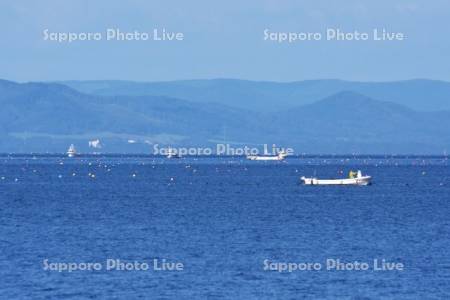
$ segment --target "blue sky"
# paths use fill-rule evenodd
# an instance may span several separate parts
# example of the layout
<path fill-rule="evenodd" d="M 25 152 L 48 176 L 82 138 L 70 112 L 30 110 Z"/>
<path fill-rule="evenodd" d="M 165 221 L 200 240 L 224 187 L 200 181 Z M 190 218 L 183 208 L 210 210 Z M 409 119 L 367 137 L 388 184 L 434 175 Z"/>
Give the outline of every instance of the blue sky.
<path fill-rule="evenodd" d="M 230 1 L 90 1 L 86 0 L 70 1 L 45 0 L 37 1 L 0 0 L 0 78 L 19 81 L 115 79 L 147 81 L 210 78 L 235 78 L 255 80 L 292 81 L 298 80 L 334 78 L 364 81 L 385 81 L 418 78 L 438 79 L 450 81 L 450 25 L 450 0 L 402 0 L 292 1 L 288 0 Z M 43 30 L 48 29 L 52 32 L 103 32 L 108 28 L 119 28 L 124 31 L 130 30 L 151 31 L 156 28 L 184 33 L 184 40 L 176 42 L 132 41 L 121 42 L 101 41 L 58 43 L 43 40 Z M 347 32 L 357 31 L 371 33 L 374 28 L 385 28 L 390 31 L 402 32 L 408 37 L 403 41 L 344 41 L 307 41 L 288 44 L 264 41 L 264 29 L 285 32 L 323 32 L 328 28 L 339 28 Z"/>

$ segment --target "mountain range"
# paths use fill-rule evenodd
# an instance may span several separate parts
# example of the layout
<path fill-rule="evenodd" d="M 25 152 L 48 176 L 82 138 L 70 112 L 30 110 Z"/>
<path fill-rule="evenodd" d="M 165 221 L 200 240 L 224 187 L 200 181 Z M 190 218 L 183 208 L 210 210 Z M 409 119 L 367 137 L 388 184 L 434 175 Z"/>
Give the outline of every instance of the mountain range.
<path fill-rule="evenodd" d="M 137 96 L 152 95 L 158 95 L 171 97 L 203 103 L 219 103 L 238 108 L 242 108 L 262 112 L 272 112 L 312 103 L 343 91 L 352 91 L 382 101 L 387 101 L 403 105 L 419 111 L 429 111 L 450 110 L 450 83 L 445 81 L 427 80 L 422 79 L 390 82 L 357 82 L 338 80 L 312 80 L 293 82 L 265 82 L 228 79 L 215 79 L 211 80 L 190 80 L 159 82 L 103 81 L 66 81 L 61 83 L 73 88 L 83 93 L 112 96 L 119 95 Z"/>
<path fill-rule="evenodd" d="M 227 143 L 237 146 L 247 145 L 254 147 L 265 143 L 294 148 L 297 153 L 344 154 L 348 153 L 371 154 L 441 154 L 450 149 L 450 83 L 424 80 L 384 83 L 362 83 L 333 80 L 308 81 L 291 83 L 257 82 L 234 80 L 201 80 L 147 83 L 119 81 L 85 81 L 22 83 L 0 80 L 0 152 L 64 152 L 70 143 L 74 143 L 81 152 L 130 152 L 151 153 L 153 144 L 168 146 L 214 147 L 215 143 Z M 89 149 L 88 140 L 101 139 L 102 149 Z"/>

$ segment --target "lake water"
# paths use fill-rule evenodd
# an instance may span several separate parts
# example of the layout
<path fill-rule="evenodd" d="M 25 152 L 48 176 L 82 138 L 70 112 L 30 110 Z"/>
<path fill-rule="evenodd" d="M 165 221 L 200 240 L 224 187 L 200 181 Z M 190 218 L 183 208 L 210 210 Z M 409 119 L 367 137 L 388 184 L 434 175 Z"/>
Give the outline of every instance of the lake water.
<path fill-rule="evenodd" d="M 326 157 L 289 158 L 284 162 L 263 162 L 247 161 L 241 158 L 196 158 L 168 160 L 163 158 L 136 156 L 100 156 L 68 158 L 55 156 L 0 156 L 0 296 L 6 299 L 27 298 L 84 299 L 310 299 L 448 299 L 450 294 L 450 163 L 445 157 L 386 158 L 380 157 L 338 158 Z M 364 187 L 335 187 L 301 186 L 299 176 L 337 177 L 346 176 L 351 168 L 373 176 L 373 185 Z M 287 271 L 265 270 L 265 261 L 281 267 L 281 263 L 312 264 L 321 265 L 321 270 L 301 270 Z M 149 265 L 149 270 L 127 270 L 107 269 L 106 259 Z M 327 269 L 327 263 L 338 259 L 349 266 L 357 262 L 369 264 L 369 270 L 345 270 Z M 71 263 L 79 267 L 88 262 L 100 264 L 100 270 L 57 271 L 54 266 L 62 267 Z M 373 270 L 374 259 L 403 265 L 403 270 Z M 158 262 L 181 263 L 184 270 L 154 270 L 154 259 Z"/>

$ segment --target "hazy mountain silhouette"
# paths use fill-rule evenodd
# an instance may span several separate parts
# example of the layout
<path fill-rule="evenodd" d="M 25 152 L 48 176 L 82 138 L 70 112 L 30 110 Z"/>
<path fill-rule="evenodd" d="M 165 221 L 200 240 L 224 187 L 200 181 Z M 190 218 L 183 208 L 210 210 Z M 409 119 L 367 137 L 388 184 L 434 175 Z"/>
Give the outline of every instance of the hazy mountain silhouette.
<path fill-rule="evenodd" d="M 88 151 L 88 140 L 98 138 L 103 142 L 103 152 L 150 152 L 152 143 L 175 146 L 211 146 L 217 142 L 254 146 L 263 143 L 295 148 L 298 153 L 375 153 L 441 154 L 450 147 L 450 112 L 422 112 L 391 102 L 375 100 L 364 95 L 350 91 L 340 92 L 310 104 L 301 105 L 274 112 L 259 112 L 231 107 L 216 103 L 205 103 L 163 96 L 105 96 L 85 94 L 61 84 L 47 83 L 28 83 L 20 84 L 8 81 L 0 81 L 0 152 L 63 152 L 70 143 L 74 143 L 83 151 Z"/>
<path fill-rule="evenodd" d="M 375 99 L 401 104 L 419 111 L 427 111 L 450 110 L 450 82 L 427 80 L 423 79 L 392 82 L 356 82 L 337 80 L 313 80 L 283 83 L 250 81 L 229 79 L 216 79 L 214 80 L 193 80 L 162 82 L 101 81 L 70 81 L 62 83 L 83 92 L 101 95 L 158 95 L 190 100 L 196 102 L 211 102 L 263 112 L 270 112 L 315 102 L 324 98 L 343 91 L 353 91 Z"/>
<path fill-rule="evenodd" d="M 282 123 L 285 127 L 284 131 L 287 136 L 296 137 L 303 141 L 301 148 L 308 152 L 312 151 L 317 148 L 339 153 L 348 152 L 383 153 L 440 153 L 450 145 L 450 112 L 418 112 L 401 105 L 389 102 L 375 100 L 360 94 L 352 92 L 342 92 L 326 98 L 318 102 L 289 110 L 275 115 L 275 122 Z"/>

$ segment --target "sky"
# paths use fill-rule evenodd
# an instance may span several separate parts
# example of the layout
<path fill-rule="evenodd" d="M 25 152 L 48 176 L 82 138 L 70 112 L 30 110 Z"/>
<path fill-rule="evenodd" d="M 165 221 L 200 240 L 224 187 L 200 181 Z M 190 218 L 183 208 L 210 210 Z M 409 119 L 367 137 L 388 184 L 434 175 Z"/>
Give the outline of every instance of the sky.
<path fill-rule="evenodd" d="M 231 78 L 282 82 L 315 79 L 337 79 L 361 81 L 386 81 L 422 78 L 450 81 L 450 0 L 390 0 L 304 1 L 300 0 L 198 1 L 173 0 L 157 1 L 133 0 L 129 1 L 51 0 L 32 1 L 0 0 L 0 78 L 15 81 L 94 80 L 114 79 L 118 80 L 157 81 L 192 79 Z M 282 42 L 264 39 L 265 29 L 269 33 L 321 33 L 321 40 Z M 62 42 L 45 39 L 45 29 L 49 33 L 101 33 L 101 40 Z M 106 29 L 118 29 L 122 32 L 149 32 L 149 40 L 132 40 L 124 41 L 106 40 Z M 368 40 L 326 40 L 326 31 L 332 29 L 347 33 L 368 33 Z M 373 29 L 404 34 L 404 40 L 373 41 Z M 183 33 L 183 40 L 157 41 L 152 39 L 154 30 Z"/>

